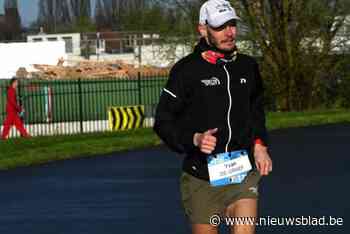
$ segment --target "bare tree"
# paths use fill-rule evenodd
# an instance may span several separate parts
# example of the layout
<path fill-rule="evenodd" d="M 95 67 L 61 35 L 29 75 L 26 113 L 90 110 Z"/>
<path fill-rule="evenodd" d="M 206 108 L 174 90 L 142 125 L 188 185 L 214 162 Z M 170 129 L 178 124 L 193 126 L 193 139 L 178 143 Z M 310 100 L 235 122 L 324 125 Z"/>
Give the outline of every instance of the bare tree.
<path fill-rule="evenodd" d="M 58 0 L 40 0 L 39 3 L 38 24 L 42 27 L 44 27 L 45 31 L 50 32 L 56 31 L 58 25 L 62 24 L 61 23 L 65 23 L 69 20 L 70 22 L 70 17 L 67 17 L 67 13 L 69 16 L 69 10 L 64 6 L 65 4 L 65 0 L 62 1 Z M 61 22 L 61 20 L 64 20 L 64 22 Z"/>
<path fill-rule="evenodd" d="M 21 35 L 21 22 L 20 13 L 19 15 L 17 0 L 7 0 L 4 2 L 5 18 L 5 23 L 3 35 L 5 40 L 13 40 L 20 39 Z"/>
<path fill-rule="evenodd" d="M 45 31 L 50 32 L 62 31 L 66 31 L 72 28 L 83 21 L 89 23 L 91 16 L 91 5 L 90 0 L 40 0 L 38 4 L 39 4 L 39 10 L 37 22 L 38 25 L 44 27 Z"/>
<path fill-rule="evenodd" d="M 108 23 L 107 16 L 103 5 L 102 0 L 98 0 L 96 1 L 95 10 L 95 20 L 96 26 L 98 29 L 102 29 L 104 26 L 105 28 Z"/>
<path fill-rule="evenodd" d="M 345 42 L 349 40 L 349 37 L 339 37 L 338 32 L 344 25 L 346 15 L 350 14 L 349 9 L 350 2 L 346 0 L 244 0 L 230 0 L 243 20 L 239 24 L 239 36 L 254 48 L 262 57 L 262 68 L 269 92 L 277 100 L 276 107 L 280 110 L 296 110 L 312 108 L 320 104 L 324 95 L 324 88 L 336 71 L 338 60 L 335 54 L 340 53 L 340 48 L 344 49 Z M 178 32 L 185 32 L 189 35 L 196 35 L 196 28 L 200 6 L 206 0 L 174 0 L 162 1 L 158 0 L 177 13 L 176 18 L 176 25 Z M 181 18 L 186 19 L 181 22 Z"/>
<path fill-rule="evenodd" d="M 349 11 L 349 3 L 345 0 L 336 0 L 332 1 L 322 0 L 285 0 L 281 1 L 275 0 L 239 0 L 234 3 L 241 12 L 244 20 L 250 28 L 249 32 L 250 40 L 257 44 L 263 57 L 263 70 L 272 91 L 277 100 L 277 109 L 282 110 L 299 110 L 312 108 L 320 104 L 324 91 L 322 88 L 334 71 L 335 65 L 337 61 L 330 55 L 337 53 L 336 49 L 338 45 L 337 33 L 344 25 L 346 15 Z"/>
<path fill-rule="evenodd" d="M 66 0 L 62 0 L 60 1 L 56 1 L 55 11 L 55 20 L 61 25 L 67 26 L 71 24 L 72 24 L 73 19 L 72 21 L 73 16 L 70 12 L 70 5 L 68 1 Z"/>
<path fill-rule="evenodd" d="M 75 19 L 79 19 L 81 17 L 91 18 L 91 4 L 90 0 L 70 0 L 70 5 L 72 10 L 72 14 Z"/>
<path fill-rule="evenodd" d="M 141 11 L 146 8 L 147 5 L 145 0 L 97 0 L 95 7 L 95 20 L 100 22 L 104 22 L 103 25 L 99 24 L 98 28 L 108 28 L 116 30 L 119 30 L 123 28 L 123 24 L 122 20 L 123 16 L 124 16 L 136 11 Z M 98 15 L 97 13 L 98 10 Z"/>
<path fill-rule="evenodd" d="M 15 9 L 13 8 L 17 9 L 18 7 L 18 5 L 17 0 L 6 0 L 4 3 L 4 9 Z"/>
<path fill-rule="evenodd" d="M 197 29 L 199 14 L 199 10 L 201 6 L 206 0 L 170 0 L 166 1 L 158 0 L 154 0 L 160 4 L 164 4 L 166 8 L 170 9 L 169 14 L 170 20 L 173 16 L 177 19 L 176 28 L 176 34 L 191 35 L 197 35 Z"/>

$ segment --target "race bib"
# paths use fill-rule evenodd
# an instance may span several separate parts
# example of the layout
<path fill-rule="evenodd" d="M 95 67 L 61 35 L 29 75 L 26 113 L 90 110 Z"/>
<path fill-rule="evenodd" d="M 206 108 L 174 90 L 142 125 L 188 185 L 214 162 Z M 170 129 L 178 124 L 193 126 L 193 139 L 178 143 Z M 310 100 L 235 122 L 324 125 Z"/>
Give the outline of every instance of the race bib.
<path fill-rule="evenodd" d="M 237 151 L 228 152 L 215 155 L 211 155 L 207 158 L 210 183 L 213 186 L 221 186 L 229 184 L 234 184 L 241 183 L 247 175 L 252 168 L 248 155 L 247 150 L 239 150 Z"/>

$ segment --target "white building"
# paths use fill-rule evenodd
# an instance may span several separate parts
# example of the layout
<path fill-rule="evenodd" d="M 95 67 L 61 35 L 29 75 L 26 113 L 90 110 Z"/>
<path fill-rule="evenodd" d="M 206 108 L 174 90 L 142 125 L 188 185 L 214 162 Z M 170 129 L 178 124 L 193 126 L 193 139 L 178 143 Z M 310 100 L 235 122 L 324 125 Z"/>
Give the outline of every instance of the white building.
<path fill-rule="evenodd" d="M 65 43 L 65 50 L 66 54 L 71 55 L 75 55 L 80 56 L 81 52 L 81 42 L 80 33 L 62 34 L 49 34 L 39 33 L 41 34 L 27 36 L 27 42 L 31 42 L 56 41 L 64 41 Z"/>

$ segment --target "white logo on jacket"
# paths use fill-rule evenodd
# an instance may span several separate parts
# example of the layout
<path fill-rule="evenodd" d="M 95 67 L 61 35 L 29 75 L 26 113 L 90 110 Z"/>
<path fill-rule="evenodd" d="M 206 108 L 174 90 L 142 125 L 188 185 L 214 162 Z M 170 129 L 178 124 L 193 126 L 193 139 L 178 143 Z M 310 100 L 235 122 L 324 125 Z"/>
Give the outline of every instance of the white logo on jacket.
<path fill-rule="evenodd" d="M 206 86 L 216 86 L 221 84 L 219 79 L 215 77 L 210 78 L 212 79 L 206 80 L 201 80 L 202 83 Z"/>
<path fill-rule="evenodd" d="M 241 84 L 246 84 L 247 82 L 248 81 L 244 78 L 241 78 L 240 81 Z"/>

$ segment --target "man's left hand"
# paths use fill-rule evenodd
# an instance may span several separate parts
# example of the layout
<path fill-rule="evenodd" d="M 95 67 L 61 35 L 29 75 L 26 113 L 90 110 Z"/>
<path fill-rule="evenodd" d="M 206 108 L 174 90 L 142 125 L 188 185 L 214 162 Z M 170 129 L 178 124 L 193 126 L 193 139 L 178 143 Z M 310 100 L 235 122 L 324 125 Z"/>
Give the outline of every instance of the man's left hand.
<path fill-rule="evenodd" d="M 254 151 L 255 163 L 260 175 L 265 176 L 269 174 L 272 170 L 272 161 L 268 153 L 267 149 L 268 148 L 264 146 L 259 144 L 256 144 L 254 147 Z"/>

